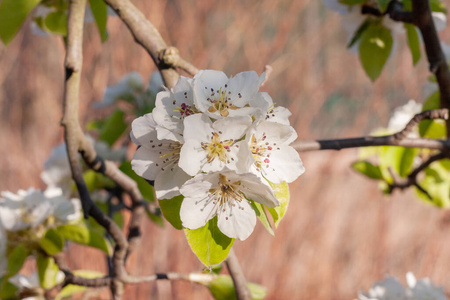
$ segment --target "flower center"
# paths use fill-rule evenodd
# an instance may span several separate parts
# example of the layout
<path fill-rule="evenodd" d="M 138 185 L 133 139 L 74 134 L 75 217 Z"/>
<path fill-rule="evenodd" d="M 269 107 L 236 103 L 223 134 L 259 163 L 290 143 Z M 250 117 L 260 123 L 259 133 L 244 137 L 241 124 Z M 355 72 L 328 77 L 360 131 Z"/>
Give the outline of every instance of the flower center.
<path fill-rule="evenodd" d="M 156 167 L 160 167 L 160 162 L 164 165 L 160 168 L 163 172 L 167 167 L 171 167 L 172 172 L 173 170 L 173 165 L 178 164 L 182 144 L 178 142 L 162 143 L 158 141 L 150 140 L 151 148 L 158 151 L 159 157 L 163 160 L 158 163 L 155 163 Z M 159 144 L 155 143 L 159 142 Z"/>
<path fill-rule="evenodd" d="M 212 134 L 211 141 L 210 143 L 206 143 L 202 142 L 201 145 L 202 149 L 206 150 L 207 152 L 207 162 L 210 163 L 215 159 L 217 158 L 223 162 L 228 164 L 227 156 L 227 152 L 231 152 L 230 147 L 234 144 L 234 140 L 232 139 L 221 141 L 219 136 L 218 133 L 214 132 Z"/>
<path fill-rule="evenodd" d="M 227 117 L 229 114 L 229 110 L 233 109 L 232 110 L 238 109 L 240 108 L 232 104 L 231 103 L 231 98 L 227 97 L 232 93 L 226 90 L 227 86 L 228 85 L 225 85 L 225 89 L 222 90 L 222 86 L 219 90 L 215 91 L 212 87 L 211 89 L 211 93 L 210 98 L 206 99 L 212 104 L 208 110 L 209 112 L 213 113 L 218 111 L 222 117 Z M 241 97 L 241 94 L 239 93 L 239 97 Z"/>
<path fill-rule="evenodd" d="M 230 182 L 224 175 L 220 174 L 219 181 L 219 186 L 216 188 L 210 189 L 207 197 L 201 201 L 205 200 L 204 207 L 200 210 L 203 210 L 206 206 L 212 202 L 216 209 L 212 210 L 217 216 L 224 212 L 226 215 L 225 219 L 228 220 L 232 215 L 233 209 L 237 207 L 237 209 L 244 210 L 244 207 L 241 205 L 242 201 L 248 201 L 240 190 L 241 181 Z"/>
<path fill-rule="evenodd" d="M 261 172 L 263 163 L 267 169 L 270 163 L 270 158 L 271 152 L 275 149 L 279 150 L 275 143 L 270 143 L 265 141 L 267 137 L 265 133 L 263 133 L 261 139 L 257 139 L 253 134 L 250 142 L 249 148 L 252 154 L 254 160 L 254 164 L 257 170 Z"/>

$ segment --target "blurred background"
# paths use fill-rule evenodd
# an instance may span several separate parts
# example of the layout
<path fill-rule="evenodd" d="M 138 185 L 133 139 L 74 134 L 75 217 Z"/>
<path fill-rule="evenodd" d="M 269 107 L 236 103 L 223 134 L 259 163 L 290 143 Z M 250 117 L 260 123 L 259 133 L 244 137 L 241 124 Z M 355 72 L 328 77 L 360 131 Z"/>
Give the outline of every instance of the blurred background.
<path fill-rule="evenodd" d="M 411 99 L 424 102 L 424 84 L 429 74 L 425 58 L 415 68 L 404 36 L 398 36 L 395 54 L 389 60 L 380 78 L 373 84 L 362 70 L 357 56 L 346 49 L 347 35 L 342 28 L 337 14 L 327 10 L 319 0 L 248 1 L 134 0 L 136 4 L 159 30 L 168 44 L 178 47 L 182 56 L 200 69 L 220 69 L 229 75 L 248 70 L 263 71 L 266 64 L 273 66 L 273 72 L 263 89 L 269 93 L 277 104 L 288 107 L 292 111 L 291 123 L 297 130 L 300 139 L 344 138 L 368 134 L 375 129 L 385 126 L 393 109 Z M 412 192 L 396 193 L 389 197 L 382 195 L 376 184 L 350 170 L 350 165 L 357 157 L 357 149 L 329 151 L 300 153 L 307 172 L 290 185 L 291 196 L 290 209 L 272 238 L 259 223 L 250 239 L 235 244 L 235 249 L 248 280 L 266 286 L 269 299 L 354 299 L 359 290 L 368 290 L 372 283 L 390 274 L 405 282 L 405 272 L 412 271 L 418 278 L 427 277 L 450 292 L 450 283 L 447 278 L 450 261 L 450 216 L 447 212 L 420 202 Z M 45 188 L 39 176 L 51 148 L 62 141 L 62 130 L 59 125 L 62 114 L 64 44 L 59 36 L 44 37 L 33 35 L 27 22 L 18 35 L 7 47 L 0 45 L 0 191 L 15 191 L 30 187 Z M 80 117 L 83 124 L 109 112 L 93 109 L 92 104 L 102 100 L 106 86 L 116 84 L 127 72 L 138 71 L 146 81 L 155 69 L 150 57 L 134 42 L 127 29 L 117 17 L 108 17 L 109 39 L 102 45 L 95 23 L 87 24 L 85 29 L 83 73 L 81 91 Z M 128 262 L 131 274 L 142 275 L 157 272 L 189 272 L 201 270 L 202 265 L 190 250 L 182 232 L 174 229 L 167 223 L 163 229 L 145 219 L 141 246 Z M 206 288 L 183 282 L 159 282 L 127 286 L 125 299 L 212 299 Z M 100 252 L 73 245 L 67 250 L 71 268 L 105 271 L 106 265 Z M 440 32 L 442 40 L 450 42 L 450 29 Z M 135 149 L 129 148 L 130 158 Z"/>

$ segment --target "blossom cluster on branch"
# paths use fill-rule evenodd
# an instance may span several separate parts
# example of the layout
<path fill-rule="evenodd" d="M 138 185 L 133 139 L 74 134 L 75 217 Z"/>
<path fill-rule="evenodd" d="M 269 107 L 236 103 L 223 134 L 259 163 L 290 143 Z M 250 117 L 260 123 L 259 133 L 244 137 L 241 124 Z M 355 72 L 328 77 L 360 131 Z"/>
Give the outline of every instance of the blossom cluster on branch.
<path fill-rule="evenodd" d="M 139 146 L 132 160 L 133 171 L 154 183 L 157 198 L 162 201 L 180 195 L 184 197 L 180 211 L 180 217 L 184 228 L 195 229 L 202 227 L 210 220 L 217 216 L 218 229 L 228 237 L 244 240 L 251 234 L 256 223 L 256 214 L 253 206 L 255 202 L 271 208 L 280 205 L 270 185 L 293 181 L 305 171 L 298 153 L 289 145 L 298 137 L 295 131 L 289 124 L 290 112 L 285 107 L 275 106 L 270 96 L 266 93 L 258 91 L 265 75 L 259 76 L 253 71 L 239 73 L 229 79 L 222 71 L 202 70 L 192 79 L 181 77 L 173 90 L 168 90 L 158 93 L 155 108 L 152 112 L 136 119 L 132 124 L 131 138 Z"/>

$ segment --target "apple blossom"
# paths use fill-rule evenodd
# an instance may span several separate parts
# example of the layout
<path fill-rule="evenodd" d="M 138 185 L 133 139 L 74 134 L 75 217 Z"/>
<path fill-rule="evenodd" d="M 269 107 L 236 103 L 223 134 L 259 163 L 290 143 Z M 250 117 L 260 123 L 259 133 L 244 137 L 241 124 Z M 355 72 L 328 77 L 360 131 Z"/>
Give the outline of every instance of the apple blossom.
<path fill-rule="evenodd" d="M 422 111 L 422 104 L 418 103 L 411 99 L 408 103 L 402 106 L 395 108 L 395 109 L 389 121 L 388 126 L 389 131 L 396 132 L 403 130 L 408 123 L 414 116 Z M 417 132 L 415 136 L 418 136 Z"/>
<path fill-rule="evenodd" d="M 429 278 L 424 278 L 417 281 L 415 277 L 410 271 L 406 275 L 407 283 L 412 295 L 412 299 L 423 300 L 446 300 L 447 298 L 442 287 L 437 287 L 431 282 Z"/>
<path fill-rule="evenodd" d="M 183 226 L 190 229 L 196 229 L 202 227 L 211 219 L 217 216 L 218 227 L 222 233 L 229 237 L 244 240 L 252 233 L 256 222 L 256 214 L 251 205 L 251 200 L 265 205 L 271 208 L 279 205 L 279 201 L 275 198 L 271 188 L 255 175 L 250 173 L 238 174 L 232 171 L 226 171 L 204 174 L 199 174 L 192 179 L 188 180 L 181 188 L 181 193 L 184 197 L 180 211 L 180 216 Z"/>
<path fill-rule="evenodd" d="M 358 300 L 405 300 L 412 299 L 408 297 L 408 292 L 402 284 L 395 278 L 390 276 L 386 276 L 386 279 L 375 283 L 372 286 L 369 290 L 367 294 L 360 292 L 358 296 Z"/>
<path fill-rule="evenodd" d="M 30 276 L 26 276 L 21 274 L 17 274 L 8 279 L 8 281 L 18 288 L 17 292 L 20 299 L 31 300 L 46 300 L 45 294 L 45 290 L 41 287 L 38 273 L 34 271 Z M 64 280 L 65 276 L 61 270 L 56 273 L 56 281 L 55 279 L 56 285 L 60 283 Z"/>

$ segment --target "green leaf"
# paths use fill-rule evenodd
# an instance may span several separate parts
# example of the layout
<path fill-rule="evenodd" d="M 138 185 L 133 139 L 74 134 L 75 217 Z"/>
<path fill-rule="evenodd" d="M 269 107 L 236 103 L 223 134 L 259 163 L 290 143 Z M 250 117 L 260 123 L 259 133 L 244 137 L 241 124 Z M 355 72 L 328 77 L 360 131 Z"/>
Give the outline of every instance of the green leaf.
<path fill-rule="evenodd" d="M 386 11 L 388 6 L 390 2 L 390 0 L 379 0 L 377 1 L 381 12 L 385 12 Z"/>
<path fill-rule="evenodd" d="M 61 11 L 56 11 L 49 14 L 47 16 L 44 21 L 45 27 L 51 32 L 65 36 L 67 35 L 67 11 L 63 11 L 59 10 Z"/>
<path fill-rule="evenodd" d="M 409 175 L 413 164 L 414 159 L 417 153 L 418 149 L 414 148 L 402 148 L 404 149 L 398 151 L 402 151 L 401 157 L 398 168 L 399 175 L 402 177 L 405 177 Z"/>
<path fill-rule="evenodd" d="M 113 145 L 120 137 L 124 133 L 128 126 L 124 120 L 124 112 L 118 109 L 113 112 L 111 116 L 105 120 L 99 135 L 99 139 L 109 144 L 109 146 Z"/>
<path fill-rule="evenodd" d="M 11 41 L 17 33 L 23 23 L 28 15 L 41 0 L 2 0 L 0 3 L 0 38 L 6 46 Z"/>
<path fill-rule="evenodd" d="M 55 298 L 55 300 L 60 300 L 64 298 L 69 297 L 75 294 L 85 291 L 88 288 L 81 286 L 69 284 L 62 289 Z M 104 274 L 99 272 L 87 270 L 75 270 L 74 269 L 73 274 L 84 278 L 100 278 L 105 276 Z"/>
<path fill-rule="evenodd" d="M 425 178 L 419 183 L 422 188 L 425 189 L 432 199 L 431 199 L 425 194 L 416 188 L 416 191 L 419 198 L 428 203 L 435 205 L 439 207 L 450 207 L 450 181 L 446 178 L 442 178 L 440 174 L 435 170 L 430 167 L 425 170 Z"/>
<path fill-rule="evenodd" d="M 417 65 L 415 64 L 420 60 L 421 54 L 420 45 L 420 41 L 416 27 L 412 24 L 404 23 L 404 26 L 407 32 L 407 35 L 408 45 L 412 55 L 413 65 Z"/>
<path fill-rule="evenodd" d="M 421 137 L 424 137 L 436 139 L 445 138 L 447 130 L 446 129 L 445 122 L 442 120 L 423 120 L 419 125 L 419 133 Z M 440 91 L 436 91 L 429 96 L 423 105 L 422 111 L 430 110 L 435 109 L 440 109 Z"/>
<path fill-rule="evenodd" d="M 216 278 L 206 284 L 211 293 L 216 300 L 236 300 L 236 293 L 233 282 L 232 278 L 228 275 L 218 275 Z M 254 300 L 262 300 L 266 295 L 266 288 L 260 285 L 252 283 L 247 283 L 251 293 Z"/>
<path fill-rule="evenodd" d="M 357 171 L 366 176 L 373 179 L 383 179 L 382 173 L 379 166 L 376 166 L 371 163 L 367 161 L 357 161 L 352 164 L 352 168 Z"/>
<path fill-rule="evenodd" d="M 289 203 L 290 199 L 289 188 L 287 182 L 283 182 L 279 184 L 275 184 L 268 181 L 268 182 L 272 189 L 276 198 L 279 201 L 280 205 L 274 208 L 268 208 L 268 210 L 272 217 L 274 221 L 275 228 L 277 228 L 279 224 L 283 218 L 287 210 Z"/>
<path fill-rule="evenodd" d="M 439 0 L 430 0 L 430 6 L 432 11 L 435 12 L 441 12 L 446 14 L 447 12 L 447 10 L 444 4 Z"/>
<path fill-rule="evenodd" d="M 259 203 L 252 201 L 251 200 L 251 204 L 256 213 L 256 215 L 258 218 L 262 223 L 268 232 L 272 235 L 274 235 L 274 232 L 270 223 L 263 205 Z"/>
<path fill-rule="evenodd" d="M 159 200 L 159 205 L 162 213 L 165 219 L 175 228 L 180 230 L 183 229 L 182 224 L 180 217 L 180 210 L 182 202 L 184 198 L 184 197 L 180 195 L 171 199 L 167 199 Z"/>
<path fill-rule="evenodd" d="M 357 41 L 359 41 L 363 33 L 369 26 L 371 22 L 369 19 L 366 19 L 358 28 L 355 32 L 347 45 L 347 48 L 351 48 Z"/>
<path fill-rule="evenodd" d="M 89 3 L 98 29 L 101 37 L 101 41 L 104 42 L 107 40 L 108 36 L 107 29 L 106 31 L 107 17 L 107 7 L 106 3 L 102 0 L 89 0 Z"/>
<path fill-rule="evenodd" d="M 92 247 L 99 249 L 110 255 L 112 254 L 111 244 L 106 240 L 103 236 L 97 232 L 86 227 L 81 225 L 69 224 L 61 225 L 56 228 L 59 233 L 66 239 L 74 242 Z"/>
<path fill-rule="evenodd" d="M 155 201 L 154 194 L 154 190 L 152 186 L 143 178 L 135 173 L 132 169 L 131 162 L 127 161 L 125 161 L 120 165 L 119 169 L 124 173 L 134 180 L 136 182 L 141 193 L 147 200 L 151 201 Z"/>
<path fill-rule="evenodd" d="M 5 277 L 0 277 L 0 299 L 14 299 L 18 290 L 18 288 L 7 280 L 10 278 L 7 276 L 3 276 Z"/>
<path fill-rule="evenodd" d="M 45 289 L 50 289 L 56 285 L 57 283 L 57 273 L 59 269 L 54 260 L 52 257 L 45 256 L 41 254 L 38 254 L 36 261 L 37 265 L 38 273 L 41 286 Z"/>
<path fill-rule="evenodd" d="M 217 217 L 215 217 L 207 222 L 205 226 L 195 230 L 185 229 L 184 231 L 188 242 L 192 250 L 203 264 L 208 267 L 208 266 L 218 264 L 226 259 L 235 239 L 229 238 L 221 232 L 217 226 Z"/>
<path fill-rule="evenodd" d="M 402 178 L 408 175 L 411 169 L 414 158 L 417 152 L 417 148 L 408 148 L 396 146 L 387 146 L 382 148 L 383 151 L 380 154 L 379 159 L 381 171 L 384 179 L 390 182 L 388 177 L 385 174 L 390 167 L 392 170 L 397 172 Z"/>
<path fill-rule="evenodd" d="M 89 192 L 93 192 L 93 191 L 105 188 L 111 188 L 115 186 L 115 183 L 110 179 L 104 175 L 93 170 L 89 169 L 83 173 L 83 177 L 86 183 L 87 189 L 88 187 Z"/>
<path fill-rule="evenodd" d="M 361 37 L 361 40 L 359 44 L 359 52 L 362 65 L 366 73 L 373 82 L 377 78 L 378 78 L 392 50 L 393 39 L 390 30 L 377 23 L 372 23 L 364 32 Z"/>
<path fill-rule="evenodd" d="M 368 0 L 339 0 L 337 1 L 341 3 L 341 4 L 352 5 L 356 5 L 361 4 L 367 1 Z"/>
<path fill-rule="evenodd" d="M 19 272 L 23 265 L 30 252 L 23 244 L 21 244 L 11 250 L 7 256 L 7 266 L 8 276 L 12 276 Z"/>
<path fill-rule="evenodd" d="M 54 255 L 62 251 L 64 247 L 65 243 L 64 237 L 55 229 L 51 228 L 49 229 L 48 229 L 44 236 L 39 240 L 39 243 L 41 247 L 46 253 L 50 255 Z"/>

